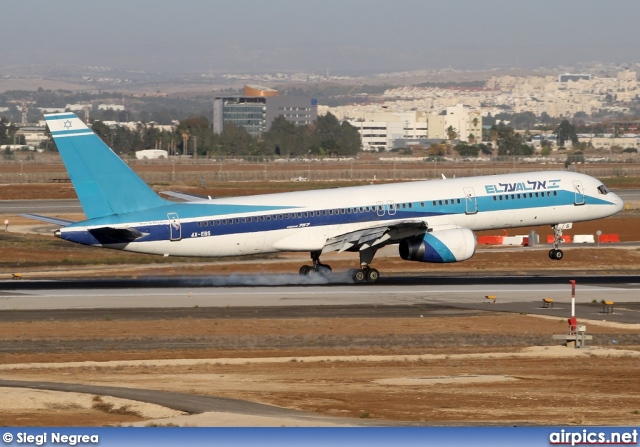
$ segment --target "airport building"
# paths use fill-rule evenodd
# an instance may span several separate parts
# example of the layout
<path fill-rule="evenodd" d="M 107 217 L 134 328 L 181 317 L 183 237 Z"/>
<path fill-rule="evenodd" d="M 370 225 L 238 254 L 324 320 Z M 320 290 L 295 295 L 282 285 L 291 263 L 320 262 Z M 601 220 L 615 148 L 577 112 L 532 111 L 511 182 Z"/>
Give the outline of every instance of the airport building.
<path fill-rule="evenodd" d="M 359 131 L 362 140 L 363 150 L 389 150 L 415 144 L 427 145 L 434 142 L 441 142 L 448 139 L 447 129 L 451 127 L 456 131 L 456 141 L 470 142 L 472 134 L 476 142 L 480 142 L 482 135 L 482 117 L 479 111 L 473 110 L 461 104 L 446 108 L 444 115 L 419 111 L 403 112 L 366 112 L 346 121 Z"/>
<path fill-rule="evenodd" d="M 213 107 L 213 131 L 221 134 L 225 124 L 231 122 L 237 126 L 244 127 L 252 136 L 257 137 L 270 129 L 271 124 L 276 117 L 282 116 L 288 121 L 301 125 L 312 124 L 317 118 L 317 100 L 309 97 L 291 96 L 281 96 L 277 90 L 254 85 L 246 85 L 244 91 L 244 95 L 224 96 L 218 96 L 214 98 Z"/>

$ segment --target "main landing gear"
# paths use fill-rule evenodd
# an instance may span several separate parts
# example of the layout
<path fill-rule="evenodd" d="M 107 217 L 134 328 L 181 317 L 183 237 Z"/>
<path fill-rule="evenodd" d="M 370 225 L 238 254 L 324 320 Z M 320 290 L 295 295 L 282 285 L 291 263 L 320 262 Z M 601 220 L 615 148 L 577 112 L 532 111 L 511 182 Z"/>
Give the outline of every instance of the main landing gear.
<path fill-rule="evenodd" d="M 313 276 L 319 274 L 327 276 L 327 275 L 331 274 L 332 270 L 330 266 L 326 264 L 322 264 L 319 259 L 321 252 L 315 251 L 311 253 L 311 258 L 313 262 L 312 266 L 305 265 L 300 268 L 299 273 L 301 275 L 306 275 Z"/>
<path fill-rule="evenodd" d="M 365 266 L 360 269 L 351 269 L 349 273 L 353 279 L 357 283 L 374 283 L 378 281 L 379 277 L 379 271 L 374 268 L 370 268 L 369 266 Z"/>
<path fill-rule="evenodd" d="M 378 249 L 370 247 L 364 248 L 364 247 L 359 250 L 360 264 L 361 268 L 349 271 L 355 283 L 376 283 L 379 278 L 379 271 L 370 267 L 370 263 L 372 262 L 377 250 Z"/>
<path fill-rule="evenodd" d="M 561 260 L 563 257 L 563 251 L 558 248 L 559 244 L 563 242 L 562 235 L 563 231 L 561 225 L 551 225 L 554 232 L 554 241 L 552 246 L 553 248 L 549 251 L 549 255 L 550 259 L 555 260 Z"/>
<path fill-rule="evenodd" d="M 352 269 L 349 271 L 349 275 L 355 283 L 374 283 L 378 281 L 380 275 L 378 270 L 370 267 L 369 265 L 372 260 L 376 250 L 374 249 L 369 248 L 360 251 L 360 269 Z M 311 276 L 319 274 L 325 276 L 329 276 L 332 271 L 330 266 L 326 264 L 322 264 L 319 259 L 321 252 L 315 251 L 311 253 L 311 258 L 313 262 L 312 266 L 306 265 L 302 266 L 299 271 L 299 275 L 307 275 Z"/>

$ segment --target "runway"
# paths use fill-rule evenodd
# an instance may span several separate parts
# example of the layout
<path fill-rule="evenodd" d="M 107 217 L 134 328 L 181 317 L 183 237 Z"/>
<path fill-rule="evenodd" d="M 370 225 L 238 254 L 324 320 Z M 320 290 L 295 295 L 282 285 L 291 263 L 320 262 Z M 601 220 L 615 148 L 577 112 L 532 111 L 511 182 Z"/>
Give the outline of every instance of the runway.
<path fill-rule="evenodd" d="M 557 277 L 405 277 L 387 278 L 376 285 L 330 284 L 315 284 L 297 285 L 291 282 L 300 280 L 298 275 L 234 275 L 202 278 L 150 278 L 146 280 L 40 281 L 0 281 L 0 310 L 8 311 L 118 309 L 220 308 L 227 309 L 250 308 L 273 308 L 270 313 L 276 315 L 287 308 L 308 308 L 310 314 L 325 306 L 344 306 L 368 308 L 382 306 L 388 308 L 430 306 L 475 310 L 501 311 L 568 316 L 571 297 L 571 287 L 567 278 Z M 580 315 L 586 318 L 632 323 L 640 323 L 640 278 L 636 276 L 612 277 L 577 277 L 576 301 Z M 614 314 L 602 314 L 601 300 L 616 302 Z M 553 298 L 555 307 L 543 308 L 541 304 L 543 298 Z M 274 286 L 255 285 L 264 281 L 280 282 Z M 496 295 L 496 304 L 489 303 L 485 295 Z"/>
<path fill-rule="evenodd" d="M 0 214 L 6 215 L 27 213 L 38 214 L 58 214 L 81 213 L 83 212 L 78 199 L 37 199 L 35 200 L 0 200 Z"/>

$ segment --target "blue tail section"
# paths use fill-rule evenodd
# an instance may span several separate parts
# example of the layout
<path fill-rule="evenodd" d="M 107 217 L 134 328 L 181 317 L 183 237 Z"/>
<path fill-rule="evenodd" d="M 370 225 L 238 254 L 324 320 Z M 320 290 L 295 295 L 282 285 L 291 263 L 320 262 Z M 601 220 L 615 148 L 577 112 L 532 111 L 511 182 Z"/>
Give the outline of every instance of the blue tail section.
<path fill-rule="evenodd" d="M 166 201 L 159 196 L 121 159 L 73 113 L 45 114 L 47 123 L 80 201 L 82 207 L 88 219 L 143 210 L 165 205 Z"/>

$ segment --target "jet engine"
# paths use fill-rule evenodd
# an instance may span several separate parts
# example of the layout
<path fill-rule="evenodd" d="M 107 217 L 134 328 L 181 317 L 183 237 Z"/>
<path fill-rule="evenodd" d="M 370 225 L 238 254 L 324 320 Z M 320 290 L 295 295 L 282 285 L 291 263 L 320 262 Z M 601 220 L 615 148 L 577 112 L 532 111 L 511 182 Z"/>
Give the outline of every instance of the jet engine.
<path fill-rule="evenodd" d="M 421 262 L 442 263 L 457 262 L 466 260 L 472 257 L 475 252 L 477 243 L 474 233 L 470 230 L 466 228 L 450 229 L 430 232 L 420 236 L 404 239 L 399 243 L 399 253 L 402 259 Z"/>

